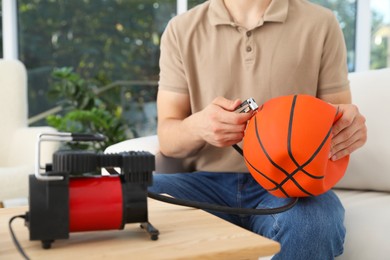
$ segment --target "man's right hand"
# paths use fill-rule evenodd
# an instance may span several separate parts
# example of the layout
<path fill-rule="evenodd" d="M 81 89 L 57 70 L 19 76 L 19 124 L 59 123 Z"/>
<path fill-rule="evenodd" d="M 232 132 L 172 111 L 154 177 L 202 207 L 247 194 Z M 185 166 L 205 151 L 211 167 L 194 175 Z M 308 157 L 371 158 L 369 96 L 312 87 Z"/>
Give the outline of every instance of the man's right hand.
<path fill-rule="evenodd" d="M 222 97 L 218 97 L 201 111 L 191 114 L 190 100 L 188 95 L 167 91 L 159 91 L 157 99 L 158 121 L 158 133 L 160 144 L 160 150 L 164 155 L 177 158 L 183 158 L 194 154 L 201 149 L 208 143 L 217 147 L 226 147 L 237 143 L 241 141 L 243 137 L 247 122 L 255 112 L 245 113 L 235 113 L 234 111 L 237 106 L 241 104 L 241 100 L 229 100 Z"/>
<path fill-rule="evenodd" d="M 198 135 L 209 144 L 219 147 L 223 147 L 230 146 L 239 142 L 243 139 L 247 121 L 252 117 L 254 112 L 244 113 L 239 114 L 233 112 L 241 103 L 240 99 L 234 100 L 229 100 L 223 97 L 216 97 L 211 104 L 201 111 L 192 116 L 198 120 Z"/>

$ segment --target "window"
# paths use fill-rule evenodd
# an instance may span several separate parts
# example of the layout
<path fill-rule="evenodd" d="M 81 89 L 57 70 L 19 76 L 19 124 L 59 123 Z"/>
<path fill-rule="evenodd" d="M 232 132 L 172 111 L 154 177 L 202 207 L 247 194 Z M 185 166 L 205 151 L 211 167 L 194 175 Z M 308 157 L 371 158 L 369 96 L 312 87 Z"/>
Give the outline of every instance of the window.
<path fill-rule="evenodd" d="M 318 0 L 311 0 L 311 2 L 316 3 L 325 7 L 333 11 L 335 15 L 339 22 L 341 28 L 343 32 L 346 44 L 347 50 L 347 62 L 349 71 L 354 71 L 355 69 L 356 53 L 355 49 L 356 29 L 357 4 L 356 0 L 340 0 L 336 1 Z"/>
<path fill-rule="evenodd" d="M 371 0 L 371 50 L 370 69 L 378 69 L 388 67 L 390 67 L 390 1 L 378 0 Z"/>
<path fill-rule="evenodd" d="M 97 77 L 104 82 L 126 81 L 123 87 L 119 90 L 118 101 L 128 106 L 133 112 L 145 107 L 148 101 L 155 100 L 156 86 L 159 70 L 158 66 L 160 37 L 169 19 L 176 14 L 176 1 L 128 0 L 107 1 L 103 0 L 34 0 L 18 0 L 19 43 L 20 57 L 28 69 L 29 87 L 29 116 L 33 116 L 53 107 L 56 103 L 47 98 L 50 75 L 55 67 L 72 67 L 84 77 Z M 135 116 L 129 112 L 130 120 L 140 122 L 139 131 L 143 131 L 145 119 L 143 115 Z M 138 135 L 144 135 L 149 133 L 145 132 Z"/>
<path fill-rule="evenodd" d="M 188 0 L 188 9 L 189 9 L 201 3 L 205 2 L 205 0 Z"/>

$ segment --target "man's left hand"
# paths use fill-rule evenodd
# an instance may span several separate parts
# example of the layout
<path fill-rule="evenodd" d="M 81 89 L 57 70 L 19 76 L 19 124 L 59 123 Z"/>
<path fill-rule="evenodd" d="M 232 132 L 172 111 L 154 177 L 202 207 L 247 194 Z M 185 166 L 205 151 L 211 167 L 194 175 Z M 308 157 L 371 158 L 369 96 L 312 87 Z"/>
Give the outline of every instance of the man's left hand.
<path fill-rule="evenodd" d="M 356 105 L 350 104 L 339 104 L 338 107 L 340 113 L 341 111 L 342 116 L 334 125 L 332 131 L 333 136 L 331 144 L 331 149 L 329 157 L 333 160 L 336 160 L 348 155 L 359 148 L 364 145 L 367 139 L 367 128 L 365 123 L 366 119 L 359 111 Z"/>

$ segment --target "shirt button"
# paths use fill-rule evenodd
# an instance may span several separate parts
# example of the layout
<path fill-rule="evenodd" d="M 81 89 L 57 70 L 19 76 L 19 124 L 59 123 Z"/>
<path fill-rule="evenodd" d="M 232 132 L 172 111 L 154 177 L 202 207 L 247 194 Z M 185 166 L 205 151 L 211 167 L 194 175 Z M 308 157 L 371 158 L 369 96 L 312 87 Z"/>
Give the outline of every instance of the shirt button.
<path fill-rule="evenodd" d="M 251 52 L 252 50 L 253 49 L 249 46 L 247 46 L 246 49 L 247 52 Z"/>
<path fill-rule="evenodd" d="M 246 32 L 247 37 L 249 37 L 253 34 L 249 31 Z"/>

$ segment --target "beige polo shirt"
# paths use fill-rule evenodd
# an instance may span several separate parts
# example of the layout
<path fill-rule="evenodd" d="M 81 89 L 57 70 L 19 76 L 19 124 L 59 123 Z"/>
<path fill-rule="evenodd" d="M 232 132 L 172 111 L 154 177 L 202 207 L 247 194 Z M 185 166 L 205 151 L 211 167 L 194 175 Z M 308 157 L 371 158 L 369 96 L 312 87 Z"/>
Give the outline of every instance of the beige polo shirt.
<path fill-rule="evenodd" d="M 256 27 L 247 29 L 236 24 L 229 14 L 222 0 L 211 0 L 195 7 L 184 14 L 174 17 L 169 23 L 162 37 L 161 45 L 159 90 L 178 92 L 188 94 L 190 98 L 192 113 L 198 112 L 210 104 L 215 97 L 222 96 L 231 99 L 239 98 L 244 100 L 252 96 L 259 105 L 274 97 L 298 93 L 316 96 L 320 94 L 335 93 L 349 89 L 345 42 L 337 20 L 331 11 L 304 0 L 273 0 Z M 194 158 L 187 158 L 187 162 L 194 170 L 224 172 L 248 172 L 243 159 L 232 147 L 218 148 L 207 144 Z"/>

